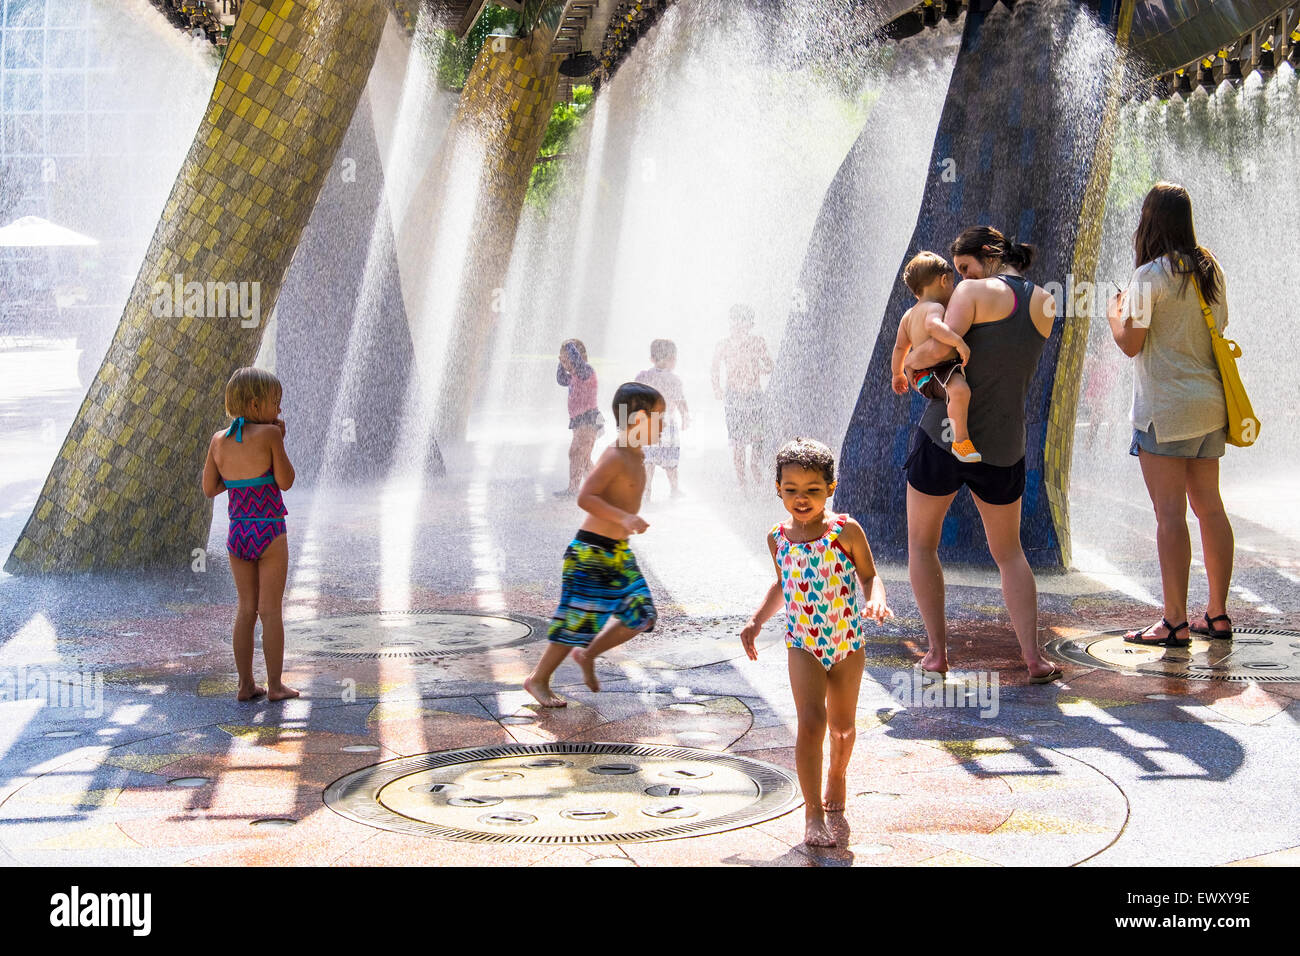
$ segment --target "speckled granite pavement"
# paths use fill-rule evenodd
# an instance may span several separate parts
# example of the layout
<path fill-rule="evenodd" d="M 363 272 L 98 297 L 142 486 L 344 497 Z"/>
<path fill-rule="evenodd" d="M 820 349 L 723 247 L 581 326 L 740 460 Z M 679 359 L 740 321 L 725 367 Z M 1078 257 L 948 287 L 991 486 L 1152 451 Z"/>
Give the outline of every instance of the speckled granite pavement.
<path fill-rule="evenodd" d="M 573 702 L 562 712 L 539 709 L 519 686 L 543 646 L 536 630 L 480 650 L 433 642 L 434 631 L 404 640 L 430 610 L 508 616 L 526 624 L 548 618 L 558 594 L 559 557 L 578 520 L 573 504 L 550 496 L 561 480 L 564 446 L 531 443 L 526 433 L 447 452 L 452 477 L 427 487 L 288 492 L 292 564 L 285 608 L 290 630 L 286 679 L 304 693 L 295 701 L 237 703 L 228 640 L 235 595 L 223 554 L 224 516 L 215 521 L 202 570 L 60 579 L 0 578 L 0 676 L 12 690 L 0 704 L 0 859 L 9 864 L 651 865 L 1152 865 L 1295 864 L 1300 850 L 1300 825 L 1289 811 L 1299 770 L 1300 682 L 1196 681 L 1134 675 L 1066 661 L 1064 682 L 1027 685 L 993 575 L 978 569 L 950 569 L 951 658 L 970 678 L 998 676 L 995 709 L 955 684 L 945 703 L 903 695 L 925 643 L 903 568 L 884 569 L 895 620 L 872 635 L 847 806 L 834 851 L 804 847 L 799 809 L 723 833 L 657 842 L 571 845 L 463 843 L 385 831 L 346 818 L 322 804 L 324 788 L 355 770 L 399 756 L 496 744 L 597 741 L 642 743 L 737 754 L 793 771 L 794 715 L 778 628 L 768 625 L 757 663 L 744 659 L 736 633 L 771 576 L 762 535 L 780 515 L 775 498 L 734 494 L 725 458 L 703 432 L 682 465 L 687 498 L 649 502 L 650 533 L 633 542 L 661 611 L 661 626 L 601 661 L 602 693 L 587 692 L 572 664 L 560 668 L 555 687 Z M 1089 490 L 1079 520 L 1106 523 L 1105 566 L 1040 579 L 1043 641 L 1136 625 L 1159 617 L 1144 596 L 1158 590 L 1149 512 Z M 1233 616 L 1243 626 L 1300 629 L 1300 535 L 1285 507 L 1273 522 L 1249 520 L 1281 502 L 1267 486 L 1240 504 Z M 0 548 L 14 541 L 53 452 L 47 435 L 75 410 L 76 390 L 53 377 L 40 411 L 0 401 Z M 340 650 L 311 637 L 313 622 L 343 617 L 353 623 Z"/>

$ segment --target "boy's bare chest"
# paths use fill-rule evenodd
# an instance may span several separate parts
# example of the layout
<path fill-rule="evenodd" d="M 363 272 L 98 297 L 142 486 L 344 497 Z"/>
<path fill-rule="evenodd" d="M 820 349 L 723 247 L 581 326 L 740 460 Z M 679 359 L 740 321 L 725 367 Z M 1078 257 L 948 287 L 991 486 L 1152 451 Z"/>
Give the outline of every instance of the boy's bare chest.
<path fill-rule="evenodd" d="M 618 473 L 610 482 L 607 493 L 611 498 L 616 498 L 615 504 L 626 503 L 639 504 L 646 484 L 645 464 L 629 456 L 629 460 L 622 463 Z"/>

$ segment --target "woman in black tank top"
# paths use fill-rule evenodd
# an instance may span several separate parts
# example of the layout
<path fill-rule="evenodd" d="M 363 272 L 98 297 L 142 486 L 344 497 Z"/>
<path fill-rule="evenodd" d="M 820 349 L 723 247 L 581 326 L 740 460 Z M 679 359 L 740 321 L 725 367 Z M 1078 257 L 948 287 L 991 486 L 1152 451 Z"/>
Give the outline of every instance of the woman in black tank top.
<path fill-rule="evenodd" d="M 914 595 L 928 634 L 929 650 L 919 666 L 927 677 L 947 672 L 944 582 L 937 551 L 945 515 L 962 484 L 969 487 L 984 527 L 989 549 L 1000 570 L 1003 594 L 1032 683 L 1047 683 L 1063 674 L 1043 656 L 1037 642 L 1037 587 L 1020 542 L 1020 511 L 1025 482 L 1025 403 L 1029 386 L 1051 328 L 1055 307 L 1052 297 L 1019 274 L 1032 260 L 1033 248 L 1010 241 L 990 226 L 965 229 L 951 247 L 953 261 L 964 280 L 998 280 L 972 283 L 964 292 L 960 283 L 949 303 L 948 321 L 972 348 L 965 374 L 971 390 L 969 425 L 971 440 L 984 458 L 980 463 L 963 463 L 949 451 L 952 437 L 944 402 L 932 401 L 922 416 L 906 463 L 909 572 Z M 908 355 L 906 366 L 920 368 L 935 364 L 941 345 L 932 339 Z M 1013 302 L 1002 304 L 1009 289 Z"/>

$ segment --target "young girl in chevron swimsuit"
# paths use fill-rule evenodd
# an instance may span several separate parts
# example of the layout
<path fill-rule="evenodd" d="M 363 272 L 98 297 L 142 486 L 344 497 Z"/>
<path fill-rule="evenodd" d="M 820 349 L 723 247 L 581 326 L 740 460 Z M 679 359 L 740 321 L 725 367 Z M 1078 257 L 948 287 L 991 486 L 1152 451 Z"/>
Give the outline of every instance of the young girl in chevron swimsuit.
<path fill-rule="evenodd" d="M 789 674 L 797 711 L 796 768 L 805 801 L 806 843 L 811 846 L 833 846 L 836 842 L 824 815 L 844 812 L 847 769 L 855 740 L 856 710 L 864 662 L 864 618 L 880 623 L 893 616 L 864 531 L 851 516 L 826 511 L 827 501 L 835 489 L 833 456 L 825 445 L 798 437 L 781 448 L 776 461 L 776 489 L 791 519 L 774 527 L 767 537 L 777 576 L 760 607 L 740 634 L 749 659 L 757 660 L 756 640 L 763 624 L 783 607 L 786 613 L 786 639 Z M 830 764 L 821 801 L 823 744 L 828 724 L 831 733 Z"/>
<path fill-rule="evenodd" d="M 284 648 L 282 601 L 287 575 L 288 554 L 284 504 L 280 492 L 292 486 L 295 474 L 284 447 L 285 423 L 279 418 L 282 386 L 273 374 L 250 367 L 236 370 L 225 388 L 225 408 L 232 421 L 228 428 L 216 432 L 211 439 L 202 477 L 203 492 L 210 498 L 227 491 L 230 525 L 226 545 L 239 598 L 233 629 L 233 647 L 239 679 L 237 699 L 244 702 L 264 695 L 274 701 L 298 696 L 300 692 L 281 683 Z M 253 676 L 254 627 L 259 616 L 262 622 L 262 640 L 267 672 L 267 688 L 256 685 Z"/>

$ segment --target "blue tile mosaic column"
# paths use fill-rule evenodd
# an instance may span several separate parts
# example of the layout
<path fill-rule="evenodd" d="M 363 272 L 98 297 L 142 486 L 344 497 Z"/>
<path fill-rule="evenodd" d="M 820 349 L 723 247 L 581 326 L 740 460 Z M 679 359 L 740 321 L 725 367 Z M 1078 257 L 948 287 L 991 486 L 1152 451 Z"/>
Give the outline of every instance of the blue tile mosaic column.
<path fill-rule="evenodd" d="M 1072 50 L 1066 39 L 1087 8 L 1064 0 L 1019 0 L 1012 11 L 999 4 L 986 11 L 970 9 L 932 153 L 921 211 L 903 262 L 924 248 L 946 255 L 952 240 L 967 226 L 992 225 L 1019 241 L 1035 244 L 1039 253 L 1027 276 L 1038 284 L 1093 279 L 1110 162 L 1110 134 L 1118 101 L 1117 62 L 1114 51 Z M 902 398 L 889 391 L 890 363 L 898 319 L 915 300 L 901 282 L 895 284 L 841 452 L 837 506 L 853 514 L 864 526 L 877 553 L 893 560 L 905 560 L 907 548 L 904 464 L 912 433 L 926 403 L 915 391 Z M 1062 569 L 1069 564 L 1068 488 L 1075 412 L 1088 316 L 1058 317 L 1030 386 L 1027 404 L 1027 482 L 1022 507 L 1022 541 L 1031 564 Z M 944 525 L 940 553 L 949 560 L 991 564 L 979 516 L 967 491 L 957 497 Z M 1118 13 L 1111 34 L 1125 40 L 1133 6 L 1129 1 Z"/>

